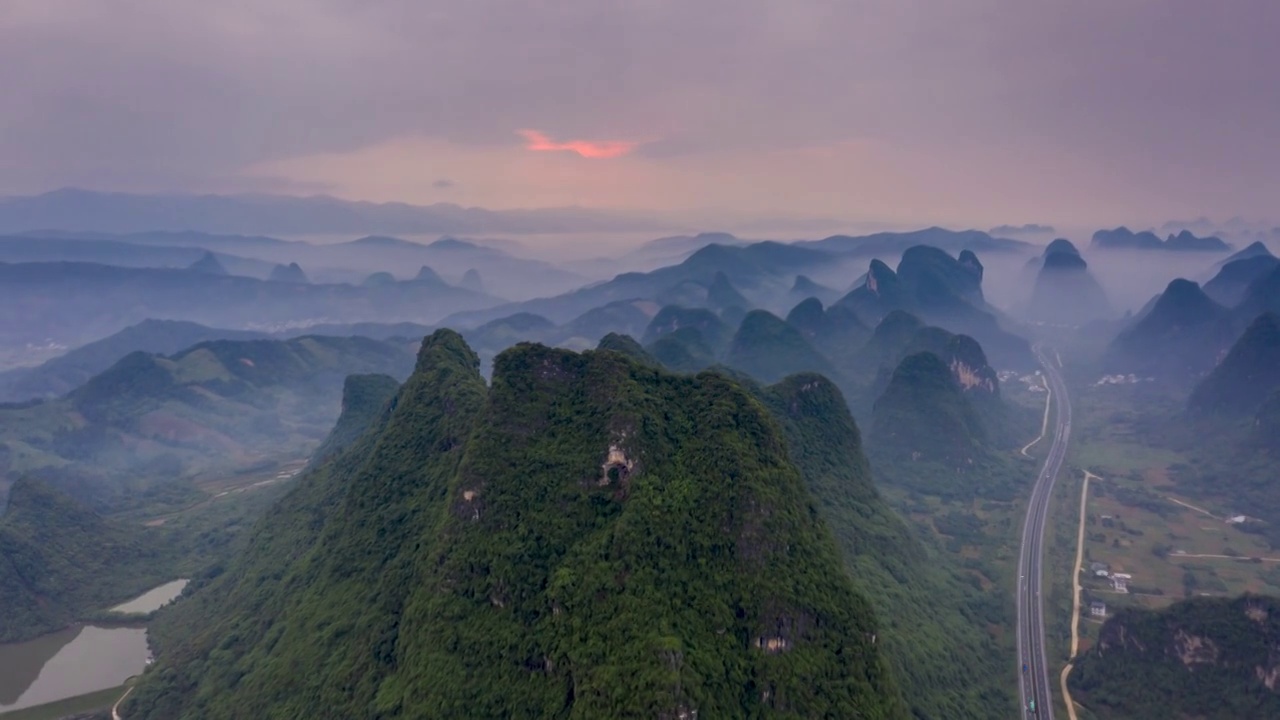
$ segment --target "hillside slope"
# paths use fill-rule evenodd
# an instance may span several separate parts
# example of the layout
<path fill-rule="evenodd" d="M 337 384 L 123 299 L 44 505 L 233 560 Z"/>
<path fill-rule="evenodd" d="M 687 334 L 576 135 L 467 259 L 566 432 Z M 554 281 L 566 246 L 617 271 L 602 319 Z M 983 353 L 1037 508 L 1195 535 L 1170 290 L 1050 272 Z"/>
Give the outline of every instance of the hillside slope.
<path fill-rule="evenodd" d="M 780 429 L 756 400 L 723 376 L 679 377 L 636 364 L 617 352 L 574 353 L 533 345 L 519 345 L 496 358 L 492 388 L 486 391 L 475 355 L 455 333 L 441 330 L 424 342 L 416 369 L 381 426 L 327 465 L 303 477 L 294 491 L 262 522 L 250 550 L 234 568 L 176 606 L 157 628 L 161 659 L 123 708 L 129 718 L 369 716 L 385 717 L 904 717 L 908 716 L 876 644 L 874 613 L 843 572 L 830 532 L 815 516 Z"/>
<path fill-rule="evenodd" d="M 123 525 L 104 519 L 65 495 L 40 482 L 21 477 L 9 490 L 8 507 L 0 518 L 0 608 L 0 642 L 11 642 L 30 638 L 65 627 L 86 612 L 104 610 L 173 578 L 175 559 L 163 537 L 162 529 Z"/>
<path fill-rule="evenodd" d="M 133 352 L 61 399 L 0 408 L 0 446 L 8 449 L 10 474 L 36 473 L 50 478 L 77 497 L 100 503 L 204 470 L 245 464 L 283 455 L 306 456 L 325 437 L 340 412 L 343 382 L 350 373 L 381 373 L 404 378 L 413 366 L 413 352 L 406 343 L 308 335 L 288 340 L 211 341 L 169 356 Z"/>
<path fill-rule="evenodd" d="M 1069 680 L 1074 696 L 1103 720 L 1166 720 L 1171 717 L 1222 720 L 1280 717 L 1280 600 L 1253 595 L 1235 598 L 1195 598 L 1177 603 L 1160 611 L 1124 609 L 1107 621 L 1100 631 L 1098 643 L 1076 663 Z"/>

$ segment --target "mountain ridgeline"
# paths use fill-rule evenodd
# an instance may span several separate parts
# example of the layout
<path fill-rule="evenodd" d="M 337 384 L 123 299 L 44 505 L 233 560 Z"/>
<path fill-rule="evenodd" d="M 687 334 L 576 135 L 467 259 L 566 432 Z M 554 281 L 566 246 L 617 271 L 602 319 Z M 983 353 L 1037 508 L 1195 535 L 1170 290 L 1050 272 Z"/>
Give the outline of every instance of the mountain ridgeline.
<path fill-rule="evenodd" d="M 216 340 L 203 342 L 168 356 L 138 351 L 130 353 L 61 398 L 0 407 L 0 477 L 35 474 L 96 507 L 120 509 L 116 501 L 141 500 L 140 493 L 174 487 L 176 481 L 206 470 L 224 470 L 290 454 L 304 458 L 332 427 L 339 414 L 343 379 L 351 374 L 378 373 L 403 379 L 414 366 L 414 354 L 409 341 L 378 341 L 360 337 L 305 336 L 288 340 Z"/>
<path fill-rule="evenodd" d="M 909 717 L 881 648 L 873 607 L 841 568 L 840 554 L 788 453 L 787 437 L 757 398 L 723 375 L 675 376 L 607 350 L 582 353 L 519 344 L 497 356 L 489 389 L 480 377 L 478 356 L 452 331 L 438 331 L 423 342 L 415 371 L 371 429 L 333 459 L 308 473 L 261 522 L 242 559 L 179 603 L 154 626 L 161 659 L 121 709 L 129 718 L 370 716 L 377 717 Z"/>
<path fill-rule="evenodd" d="M 986 303 L 981 287 L 984 269 L 975 254 L 967 250 L 954 257 L 935 247 L 917 246 L 906 249 L 895 272 L 879 260 L 872 261 L 864 282 L 836 304 L 851 310 L 868 326 L 874 326 L 893 310 L 904 310 L 930 323 L 975 337 L 1002 366 L 1028 368 L 1034 366 L 1028 341 L 1002 328 L 997 312 Z"/>

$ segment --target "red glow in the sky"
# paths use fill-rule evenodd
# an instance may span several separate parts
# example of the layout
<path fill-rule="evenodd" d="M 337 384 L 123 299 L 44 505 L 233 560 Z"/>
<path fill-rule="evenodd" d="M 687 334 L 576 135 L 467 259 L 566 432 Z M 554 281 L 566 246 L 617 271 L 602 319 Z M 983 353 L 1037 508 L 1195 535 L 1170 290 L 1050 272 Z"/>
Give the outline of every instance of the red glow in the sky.
<path fill-rule="evenodd" d="M 540 131 L 527 129 L 517 131 L 526 141 L 526 149 L 534 151 L 568 151 L 576 153 L 582 157 L 594 159 L 606 159 L 624 156 L 633 151 L 637 143 L 629 141 L 601 141 L 573 140 L 562 142 L 556 142 Z"/>

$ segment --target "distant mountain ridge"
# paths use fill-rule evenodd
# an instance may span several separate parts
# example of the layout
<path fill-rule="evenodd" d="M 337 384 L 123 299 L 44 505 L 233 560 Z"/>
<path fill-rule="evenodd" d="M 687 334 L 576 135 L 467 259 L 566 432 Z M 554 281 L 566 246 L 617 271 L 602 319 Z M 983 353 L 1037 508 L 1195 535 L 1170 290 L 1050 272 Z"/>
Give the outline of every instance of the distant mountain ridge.
<path fill-rule="evenodd" d="M 1098 230 L 1092 235 L 1091 246 L 1100 249 L 1119 249 L 1220 252 L 1230 250 L 1231 246 L 1218 237 L 1199 237 L 1184 229 L 1176 235 L 1171 234 L 1164 240 L 1151 231 L 1141 231 L 1136 233 L 1123 226 L 1108 230 Z"/>
<path fill-rule="evenodd" d="M 393 203 L 353 202 L 325 196 L 300 197 L 273 195 L 150 195 L 99 192 L 77 189 L 64 189 L 33 196 L 0 198 L 0 232 L 12 233 L 42 228 L 121 233 L 163 230 L 240 234 L 278 234 L 289 235 L 383 233 L 425 234 L 430 233 L 546 233 L 660 231 L 671 227 L 659 221 L 582 208 L 569 208 L 498 211 L 443 203 L 427 206 Z"/>
<path fill-rule="evenodd" d="M 358 337 L 305 336 L 288 340 L 210 340 L 169 355 L 133 351 L 62 397 L 41 402 L 0 406 L 0 443 L 10 461 L 5 474 L 45 476 L 81 500 L 107 506 L 124 497 L 213 468 L 227 469 L 292 452 L 304 457 L 328 433 L 339 414 L 344 378 L 355 373 L 379 373 L 404 378 L 413 366 L 412 340 L 380 341 Z"/>
<path fill-rule="evenodd" d="M 132 352 L 139 351 L 164 355 L 169 355 L 203 342 L 219 339 L 235 340 L 264 339 L 269 336 L 263 333 L 212 328 L 192 322 L 148 319 L 103 339 L 74 349 L 35 368 L 26 368 L 0 373 L 0 403 L 64 395 Z"/>
<path fill-rule="evenodd" d="M 866 325 L 875 325 L 892 310 L 904 310 L 938 326 L 974 337 L 981 343 L 989 356 L 1003 366 L 1028 367 L 1032 363 L 1028 341 L 1002 328 L 996 311 L 986 303 L 982 291 L 983 266 L 972 251 L 962 250 L 958 258 L 932 246 L 914 246 L 905 250 L 895 272 L 879 259 L 872 261 L 865 281 L 835 304 L 854 311 Z"/>
<path fill-rule="evenodd" d="M 181 269 L 124 268 L 82 263 L 0 264 L 0 285 L 5 286 L 9 302 L 0 304 L 0 342 L 19 345 L 52 337 L 65 344 L 80 345 L 149 318 L 181 319 L 211 326 L 238 328 L 269 327 L 272 323 L 382 321 L 409 321 L 431 323 L 456 310 L 494 306 L 501 300 L 443 283 L 393 283 L 383 287 L 355 287 L 350 285 L 285 283 Z"/>

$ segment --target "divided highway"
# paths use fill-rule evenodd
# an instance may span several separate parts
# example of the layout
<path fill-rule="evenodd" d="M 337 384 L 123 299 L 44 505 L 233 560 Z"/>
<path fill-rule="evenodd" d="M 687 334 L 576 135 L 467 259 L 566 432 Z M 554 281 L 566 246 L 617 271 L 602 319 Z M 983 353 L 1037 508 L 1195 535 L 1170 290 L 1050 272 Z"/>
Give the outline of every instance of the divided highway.
<path fill-rule="evenodd" d="M 1051 356 L 1038 345 L 1034 351 L 1043 371 L 1056 412 L 1052 434 L 1052 442 L 1031 494 L 1021 540 L 1016 598 L 1017 608 L 1017 636 L 1020 696 L 1022 703 L 1022 716 L 1052 720 L 1054 716 L 1049 667 L 1046 657 L 1042 591 L 1043 577 L 1044 540 L 1054 483 L 1065 458 L 1071 427 L 1071 408 L 1056 353 Z"/>

